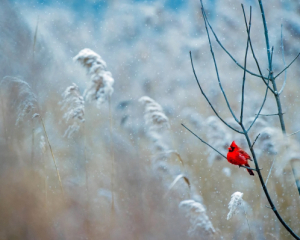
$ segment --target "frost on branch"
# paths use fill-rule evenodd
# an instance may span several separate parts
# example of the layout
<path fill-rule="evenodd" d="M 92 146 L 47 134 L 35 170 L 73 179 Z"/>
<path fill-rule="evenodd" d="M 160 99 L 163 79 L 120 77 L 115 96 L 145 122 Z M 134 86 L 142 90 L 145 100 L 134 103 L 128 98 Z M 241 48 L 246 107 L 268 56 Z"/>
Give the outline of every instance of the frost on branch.
<path fill-rule="evenodd" d="M 91 101 L 96 100 L 97 104 L 97 107 L 100 107 L 102 103 L 103 103 L 110 97 L 113 92 L 113 88 L 114 80 L 112 77 L 112 73 L 106 70 L 106 62 L 96 53 L 90 49 L 87 48 L 80 51 L 73 59 L 74 61 L 79 62 L 82 66 L 86 68 L 91 80 L 90 84 L 84 93 L 84 96 L 87 101 Z"/>
<path fill-rule="evenodd" d="M 189 236 L 199 236 L 203 235 L 203 233 L 209 234 L 214 234 L 215 230 L 213 226 L 206 213 L 205 207 L 200 203 L 193 200 L 185 200 L 180 202 L 179 207 L 180 208 L 186 212 L 186 217 L 189 218 L 191 225 L 188 231 Z"/>
<path fill-rule="evenodd" d="M 231 195 L 231 199 L 228 205 L 228 209 L 230 210 L 227 216 L 227 220 L 228 220 L 237 212 L 238 212 L 239 205 L 240 206 L 243 202 L 243 198 L 242 200 L 243 195 L 244 194 L 240 192 L 236 192 Z"/>
<path fill-rule="evenodd" d="M 12 109 L 17 109 L 16 125 L 18 125 L 22 120 L 23 122 L 24 118 L 27 114 L 31 114 L 35 115 L 35 113 L 33 113 L 34 109 L 37 109 L 37 101 L 36 97 L 28 83 L 18 78 L 8 76 L 3 78 L 3 79 L 0 83 L 0 87 L 1 91 L 5 91 L 10 93 L 13 94 L 13 100 L 11 106 Z"/>
<path fill-rule="evenodd" d="M 63 100 L 59 103 L 62 105 L 61 110 L 65 111 L 64 112 L 63 118 L 69 125 L 64 135 L 69 137 L 75 132 L 79 130 L 80 126 L 78 122 L 83 122 L 85 121 L 84 116 L 85 112 L 84 103 L 83 97 L 80 94 L 79 89 L 77 85 L 73 83 L 74 84 L 70 86 L 66 88 L 66 89 L 62 95 Z"/>

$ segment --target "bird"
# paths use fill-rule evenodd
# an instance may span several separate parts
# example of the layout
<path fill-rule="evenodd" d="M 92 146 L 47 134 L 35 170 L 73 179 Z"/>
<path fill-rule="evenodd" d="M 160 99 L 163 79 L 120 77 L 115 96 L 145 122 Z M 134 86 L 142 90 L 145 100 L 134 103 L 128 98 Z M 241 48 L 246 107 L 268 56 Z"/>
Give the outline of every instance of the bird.
<path fill-rule="evenodd" d="M 248 165 L 248 160 L 252 161 L 252 160 L 249 155 L 236 144 L 235 141 L 233 141 L 228 149 L 227 157 L 227 161 L 232 164 L 242 166 L 250 167 L 249 163 Z M 247 168 L 247 172 L 248 171 L 250 175 L 254 176 L 254 172 L 252 170 Z"/>

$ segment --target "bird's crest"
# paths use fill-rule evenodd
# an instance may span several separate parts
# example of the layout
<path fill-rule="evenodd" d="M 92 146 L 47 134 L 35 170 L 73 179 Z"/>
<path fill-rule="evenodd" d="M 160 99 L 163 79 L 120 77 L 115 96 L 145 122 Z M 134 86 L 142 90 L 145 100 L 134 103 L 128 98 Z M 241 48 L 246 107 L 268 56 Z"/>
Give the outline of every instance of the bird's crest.
<path fill-rule="evenodd" d="M 238 147 L 235 142 L 236 141 L 233 141 L 230 146 L 235 148 Z"/>

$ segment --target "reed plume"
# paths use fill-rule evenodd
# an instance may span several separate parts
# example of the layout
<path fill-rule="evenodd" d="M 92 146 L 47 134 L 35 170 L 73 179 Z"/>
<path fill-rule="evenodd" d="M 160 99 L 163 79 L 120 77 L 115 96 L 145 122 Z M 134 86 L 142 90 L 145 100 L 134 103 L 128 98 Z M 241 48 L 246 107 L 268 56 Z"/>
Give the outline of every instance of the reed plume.
<path fill-rule="evenodd" d="M 78 86 L 74 83 L 72 85 L 66 88 L 62 95 L 63 100 L 59 103 L 62 105 L 61 110 L 65 111 L 64 112 L 63 119 L 65 119 L 66 123 L 70 123 L 66 131 L 65 132 L 64 136 L 70 137 L 73 133 L 77 132 L 80 128 L 80 122 L 84 122 L 85 120 L 84 118 L 85 110 L 83 97 L 80 94 Z"/>
<path fill-rule="evenodd" d="M 114 188 L 114 150 L 112 136 L 112 128 L 113 122 L 112 124 L 111 103 L 111 96 L 114 90 L 113 88 L 114 80 L 112 76 L 111 72 L 107 71 L 106 68 L 107 66 L 105 61 L 101 58 L 102 57 L 90 49 L 86 48 L 78 53 L 73 59 L 75 62 L 79 62 L 83 67 L 85 67 L 89 76 L 91 81 L 89 85 L 85 90 L 83 95 L 86 100 L 90 102 L 95 100 L 99 109 L 104 102 L 108 102 L 109 106 L 110 135 L 111 139 L 111 161 L 112 165 L 111 180 L 112 204 L 112 211 L 114 211 L 114 194 L 113 196 Z"/>
<path fill-rule="evenodd" d="M 114 80 L 112 76 L 111 72 L 106 70 L 106 62 L 96 53 L 90 49 L 86 48 L 78 53 L 73 59 L 75 62 L 79 62 L 83 67 L 85 67 L 89 76 L 91 81 L 88 87 L 83 94 L 85 99 L 88 101 L 92 101 L 96 100 L 97 104 L 97 107 L 101 108 L 100 107 L 103 103 L 107 101 L 113 92 L 113 88 Z"/>
<path fill-rule="evenodd" d="M 29 114 L 35 115 L 33 114 L 34 110 L 38 111 L 37 110 L 37 100 L 36 96 L 33 92 L 32 89 L 29 84 L 25 81 L 15 77 L 6 76 L 3 79 L 0 83 L 0 87 L 2 91 L 3 89 L 7 88 L 6 91 L 12 94 L 16 94 L 13 101 L 11 101 L 12 105 L 11 104 L 12 109 L 17 109 L 17 115 L 15 124 L 17 125 L 22 121 L 23 121 L 25 116 Z"/>
<path fill-rule="evenodd" d="M 179 208 L 184 210 L 186 214 L 186 217 L 189 218 L 191 225 L 188 231 L 189 236 L 199 236 L 203 235 L 203 233 L 207 235 L 211 235 L 215 233 L 216 232 L 208 216 L 207 216 L 205 207 L 199 202 L 197 202 L 193 200 L 185 200 L 180 202 L 179 207 Z"/>
<path fill-rule="evenodd" d="M 145 96 L 144 96 L 139 99 L 139 100 L 144 106 L 144 118 L 146 126 L 148 126 L 150 131 L 157 131 L 161 130 L 168 129 L 170 128 L 169 121 L 168 117 L 165 114 L 160 104 L 159 104 L 155 101 L 149 97 Z"/>
<path fill-rule="evenodd" d="M 244 194 L 240 192 L 236 192 L 231 195 L 231 199 L 228 205 L 228 209 L 230 210 L 227 216 L 227 220 L 229 220 L 234 214 L 238 212 L 238 211 L 239 206 L 243 203 L 243 198 L 242 200 L 243 195 Z"/>

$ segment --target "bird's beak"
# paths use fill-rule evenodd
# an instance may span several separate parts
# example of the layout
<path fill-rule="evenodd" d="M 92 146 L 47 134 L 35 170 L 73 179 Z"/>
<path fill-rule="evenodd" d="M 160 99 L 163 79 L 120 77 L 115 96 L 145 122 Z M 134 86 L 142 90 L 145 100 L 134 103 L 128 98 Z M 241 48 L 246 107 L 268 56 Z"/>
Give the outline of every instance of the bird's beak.
<path fill-rule="evenodd" d="M 227 149 L 230 150 L 232 148 L 230 147 Z"/>

